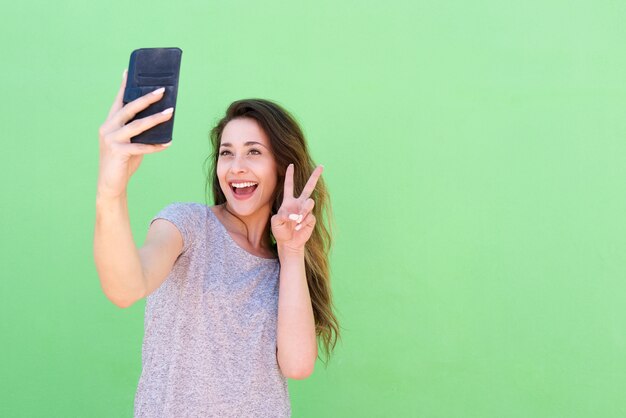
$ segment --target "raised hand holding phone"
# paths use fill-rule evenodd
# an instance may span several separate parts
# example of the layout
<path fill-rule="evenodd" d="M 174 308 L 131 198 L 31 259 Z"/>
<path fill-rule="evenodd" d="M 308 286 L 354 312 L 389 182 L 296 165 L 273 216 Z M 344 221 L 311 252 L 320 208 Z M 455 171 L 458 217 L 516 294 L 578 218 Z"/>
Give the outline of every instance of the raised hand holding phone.
<path fill-rule="evenodd" d="M 120 88 L 105 121 L 99 129 L 100 157 L 100 164 L 98 182 L 98 197 L 115 198 L 122 196 L 125 192 L 130 178 L 140 165 L 144 154 L 152 153 L 164 150 L 169 144 L 150 145 L 138 143 L 131 143 L 131 138 L 157 125 L 167 121 L 172 117 L 174 108 L 169 108 L 150 116 L 128 122 L 140 112 L 163 98 L 164 89 L 156 89 L 124 105 L 123 99 L 127 78 L 127 71 L 124 71 Z"/>

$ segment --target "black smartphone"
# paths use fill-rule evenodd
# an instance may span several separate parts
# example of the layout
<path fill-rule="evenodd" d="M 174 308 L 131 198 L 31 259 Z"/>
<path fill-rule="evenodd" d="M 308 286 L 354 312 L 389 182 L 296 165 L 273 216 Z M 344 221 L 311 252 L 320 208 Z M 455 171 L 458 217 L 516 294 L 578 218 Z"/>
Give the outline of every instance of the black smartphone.
<path fill-rule="evenodd" d="M 166 88 L 162 98 L 137 114 L 133 119 L 128 122 L 158 113 L 168 108 L 176 105 L 182 50 L 179 48 L 143 48 L 135 50 L 131 53 L 123 102 L 125 104 L 161 87 Z M 159 144 L 171 142 L 176 109 L 171 118 L 167 121 L 157 125 L 131 138 L 131 143 Z"/>

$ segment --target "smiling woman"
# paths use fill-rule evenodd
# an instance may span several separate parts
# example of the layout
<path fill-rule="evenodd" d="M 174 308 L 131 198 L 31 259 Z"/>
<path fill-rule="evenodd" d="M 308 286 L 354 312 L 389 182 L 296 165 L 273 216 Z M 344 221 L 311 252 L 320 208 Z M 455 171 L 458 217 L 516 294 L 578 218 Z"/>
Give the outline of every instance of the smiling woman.
<path fill-rule="evenodd" d="M 286 417 L 291 415 L 287 378 L 302 379 L 312 374 L 318 354 L 318 337 L 328 359 L 339 336 L 339 326 L 333 311 L 328 262 L 331 241 L 329 200 L 321 175 L 323 167 L 313 165 L 301 129 L 289 113 L 273 102 L 257 99 L 234 101 L 212 132 L 212 170 L 208 177 L 216 204 L 212 206 L 196 203 L 171 203 L 152 218 L 144 245 L 136 250 L 130 228 L 126 195 L 127 182 L 139 165 L 143 154 L 160 151 L 166 147 L 130 143 L 130 137 L 168 119 L 170 114 L 159 114 L 125 124 L 137 113 L 163 96 L 151 93 L 122 107 L 121 98 L 126 78 L 100 132 L 101 153 L 94 244 L 94 255 L 104 293 L 117 305 L 125 308 L 145 296 L 145 332 L 142 350 L 142 370 L 135 396 L 135 417 L 172 416 L 215 416 L 226 417 L 259 416 Z"/>
<path fill-rule="evenodd" d="M 303 243 L 306 274 L 315 320 L 316 335 L 320 338 L 328 360 L 339 336 L 339 325 L 333 310 L 328 259 L 331 242 L 330 222 L 331 216 L 329 197 L 323 179 L 319 177 L 321 169 L 316 172 L 315 165 L 309 153 L 304 134 L 293 116 L 278 104 L 264 99 L 247 99 L 233 102 L 228 108 L 225 115 L 212 130 L 210 136 L 214 152 L 211 158 L 213 170 L 207 178 L 207 193 L 210 186 L 216 205 L 222 205 L 225 211 L 237 202 L 237 193 L 225 185 L 230 180 L 236 180 L 238 176 L 245 181 L 243 173 L 236 174 L 236 170 L 248 169 L 252 170 L 261 165 L 276 172 L 264 175 L 265 191 L 272 190 L 268 216 L 263 214 L 262 218 L 272 216 L 272 228 L 268 234 L 276 244 L 273 225 L 278 224 L 281 218 L 286 225 L 293 225 L 294 221 L 289 219 L 290 213 L 284 213 L 282 218 L 277 216 L 284 202 L 284 192 L 288 189 L 289 194 L 301 193 L 295 207 L 283 207 L 292 211 L 298 210 L 297 204 L 302 205 L 313 222 L 308 240 Z M 307 214 L 303 215 L 293 228 L 299 230 L 310 223 L 304 222 Z M 252 208 L 239 205 L 240 215 L 245 215 Z M 260 202 L 264 202 L 267 194 L 257 193 Z M 235 171 L 227 180 L 227 166 Z M 290 178 L 285 179 L 290 163 L 292 172 Z M 224 190 L 228 190 L 233 197 L 229 200 Z M 247 223 L 242 220 L 240 226 L 247 227 Z M 260 168 L 259 175 L 264 173 Z M 252 180 L 260 182 L 260 178 Z"/>

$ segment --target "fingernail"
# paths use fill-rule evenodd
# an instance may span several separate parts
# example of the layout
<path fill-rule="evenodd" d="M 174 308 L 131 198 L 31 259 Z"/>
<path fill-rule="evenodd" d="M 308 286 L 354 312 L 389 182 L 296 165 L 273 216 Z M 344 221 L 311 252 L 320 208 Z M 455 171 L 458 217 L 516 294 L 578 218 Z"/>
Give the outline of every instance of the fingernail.
<path fill-rule="evenodd" d="M 171 144 L 171 140 L 170 142 L 162 144 L 160 144 L 164 147 L 169 147 Z"/>
<path fill-rule="evenodd" d="M 127 69 L 126 68 L 123 72 L 122 77 L 123 79 L 125 77 L 127 73 Z"/>
<path fill-rule="evenodd" d="M 297 221 L 298 225 L 301 221 L 302 223 L 303 216 L 304 215 L 299 215 Z"/>
<path fill-rule="evenodd" d="M 161 112 L 161 113 L 165 115 L 170 114 L 173 112 L 174 108 L 173 107 L 169 107 L 171 108 L 168 108 Z"/>
<path fill-rule="evenodd" d="M 298 224 L 297 226 L 296 224 L 295 230 L 297 231 L 301 229 L 303 225 L 302 224 Z"/>
<path fill-rule="evenodd" d="M 301 216 L 302 215 L 294 214 L 290 214 L 289 217 L 290 220 L 298 221 L 298 220 Z"/>
<path fill-rule="evenodd" d="M 165 88 L 163 87 L 160 88 L 152 92 L 152 94 L 157 95 L 162 94 L 165 90 Z"/>

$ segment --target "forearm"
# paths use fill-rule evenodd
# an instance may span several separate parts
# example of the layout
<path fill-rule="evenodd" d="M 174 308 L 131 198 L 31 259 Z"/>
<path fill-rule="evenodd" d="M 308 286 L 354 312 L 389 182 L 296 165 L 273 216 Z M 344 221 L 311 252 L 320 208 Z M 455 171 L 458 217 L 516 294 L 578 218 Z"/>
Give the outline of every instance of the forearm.
<path fill-rule="evenodd" d="M 142 296 L 144 285 L 142 269 L 140 257 L 132 236 L 128 212 L 126 195 L 118 198 L 110 198 L 96 197 L 96 218 L 94 236 L 94 258 L 103 291 L 112 302 L 121 307 L 128 307 Z"/>
<path fill-rule="evenodd" d="M 317 355 L 317 346 L 314 316 L 305 272 L 304 251 L 298 252 L 286 251 L 279 248 L 280 270 L 277 341 L 277 359 L 282 372 L 285 376 L 296 379 L 303 379 L 312 373 Z"/>

